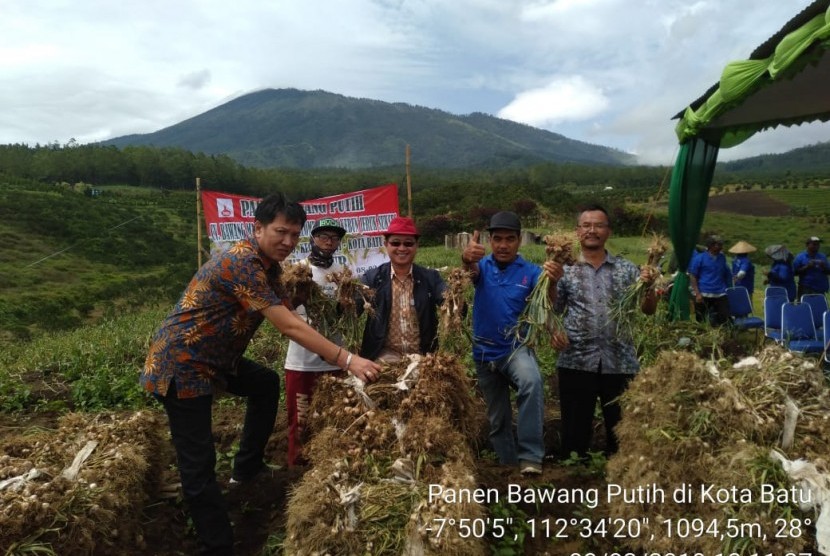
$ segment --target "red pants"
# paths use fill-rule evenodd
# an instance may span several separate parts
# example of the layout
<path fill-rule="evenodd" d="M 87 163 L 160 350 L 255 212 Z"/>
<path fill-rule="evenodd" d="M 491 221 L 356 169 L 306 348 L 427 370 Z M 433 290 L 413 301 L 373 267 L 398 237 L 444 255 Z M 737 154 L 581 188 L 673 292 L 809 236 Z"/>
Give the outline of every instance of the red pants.
<path fill-rule="evenodd" d="M 343 374 L 341 370 L 316 372 L 302 371 L 296 371 L 285 369 L 285 398 L 288 426 L 288 442 L 287 463 L 289 467 L 306 464 L 305 459 L 302 454 L 305 427 L 308 421 L 308 413 L 314 388 L 320 377 L 328 374 L 336 376 Z"/>

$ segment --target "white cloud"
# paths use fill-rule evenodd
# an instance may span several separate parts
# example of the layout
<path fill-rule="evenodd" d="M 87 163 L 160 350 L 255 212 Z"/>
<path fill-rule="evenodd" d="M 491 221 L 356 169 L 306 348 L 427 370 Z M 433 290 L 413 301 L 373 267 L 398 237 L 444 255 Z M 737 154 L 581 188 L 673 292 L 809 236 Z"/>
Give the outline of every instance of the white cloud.
<path fill-rule="evenodd" d="M 185 88 L 198 90 L 206 86 L 211 81 L 211 72 L 205 68 L 182 76 L 178 81 L 178 85 Z"/>
<path fill-rule="evenodd" d="M 539 127 L 551 127 L 566 121 L 581 121 L 591 119 L 606 110 L 609 104 L 608 100 L 600 89 L 592 85 L 579 75 L 554 80 L 542 87 L 521 92 L 506 106 L 497 113 L 499 117 Z"/>

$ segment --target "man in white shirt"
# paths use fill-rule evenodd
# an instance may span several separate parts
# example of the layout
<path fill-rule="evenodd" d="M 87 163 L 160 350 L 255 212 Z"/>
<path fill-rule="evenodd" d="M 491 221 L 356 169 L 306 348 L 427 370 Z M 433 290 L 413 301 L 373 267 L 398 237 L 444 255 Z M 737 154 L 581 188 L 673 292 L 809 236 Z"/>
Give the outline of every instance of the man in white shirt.
<path fill-rule="evenodd" d="M 315 385 L 323 374 L 340 374 L 341 369 L 326 362 L 315 353 L 290 340 L 285 361 L 285 384 L 286 406 L 288 421 L 288 441 L 287 462 L 289 467 L 306 464 L 302 453 L 304 428 L 307 422 L 307 415 Z M 326 279 L 329 274 L 343 271 L 343 266 L 334 261 L 334 256 L 346 231 L 334 219 L 326 218 L 318 221 L 311 231 L 311 253 L 298 264 L 308 264 L 311 269 L 313 281 L 318 284 L 325 294 L 332 297 L 336 296 L 336 285 Z M 306 307 L 300 304 L 296 309 L 298 315 L 308 322 Z M 341 337 L 328 338 L 336 344 L 341 345 Z"/>

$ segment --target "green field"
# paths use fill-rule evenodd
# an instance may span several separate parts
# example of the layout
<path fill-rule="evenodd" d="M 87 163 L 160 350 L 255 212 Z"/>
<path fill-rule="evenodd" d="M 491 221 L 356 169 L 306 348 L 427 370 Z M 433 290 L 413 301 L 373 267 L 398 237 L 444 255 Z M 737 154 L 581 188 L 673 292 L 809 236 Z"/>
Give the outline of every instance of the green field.
<path fill-rule="evenodd" d="M 795 214 L 804 214 L 810 216 L 824 217 L 825 223 L 830 216 L 830 189 L 826 188 L 814 188 L 790 189 L 777 188 L 765 190 L 765 193 L 772 197 L 788 204 L 795 209 Z"/>
<path fill-rule="evenodd" d="M 171 299 L 196 267 L 195 230 L 192 195 L 134 188 L 107 188 L 100 197 L 91 197 L 67 187 L 37 186 L 17 186 L 0 184 L 0 230 L 5 240 L 0 257 L 0 338 L 26 338 L 41 331 L 71 328 L 92 321 L 103 314 L 120 312 L 126 307 L 140 307 L 149 302 Z"/>

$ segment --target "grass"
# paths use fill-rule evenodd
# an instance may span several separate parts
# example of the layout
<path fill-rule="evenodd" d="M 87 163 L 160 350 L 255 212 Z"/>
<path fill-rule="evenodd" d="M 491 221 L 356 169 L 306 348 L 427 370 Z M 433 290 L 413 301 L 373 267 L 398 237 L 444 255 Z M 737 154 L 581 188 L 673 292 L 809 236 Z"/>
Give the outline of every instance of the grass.
<path fill-rule="evenodd" d="M 809 216 L 821 216 L 830 217 L 830 189 L 826 188 L 785 189 L 780 188 L 763 190 L 766 194 L 773 198 L 789 204 L 794 210 L 795 214 L 805 214 Z"/>
<path fill-rule="evenodd" d="M 0 282 L 4 286 L 0 292 L 0 344 L 34 337 L 43 332 L 67 329 L 91 322 L 107 314 L 144 306 L 159 301 L 172 301 L 196 267 L 196 234 L 192 195 L 137 188 L 103 188 L 106 192 L 95 199 L 67 187 L 0 184 L 0 232 L 6 240 L 0 256 Z"/>

